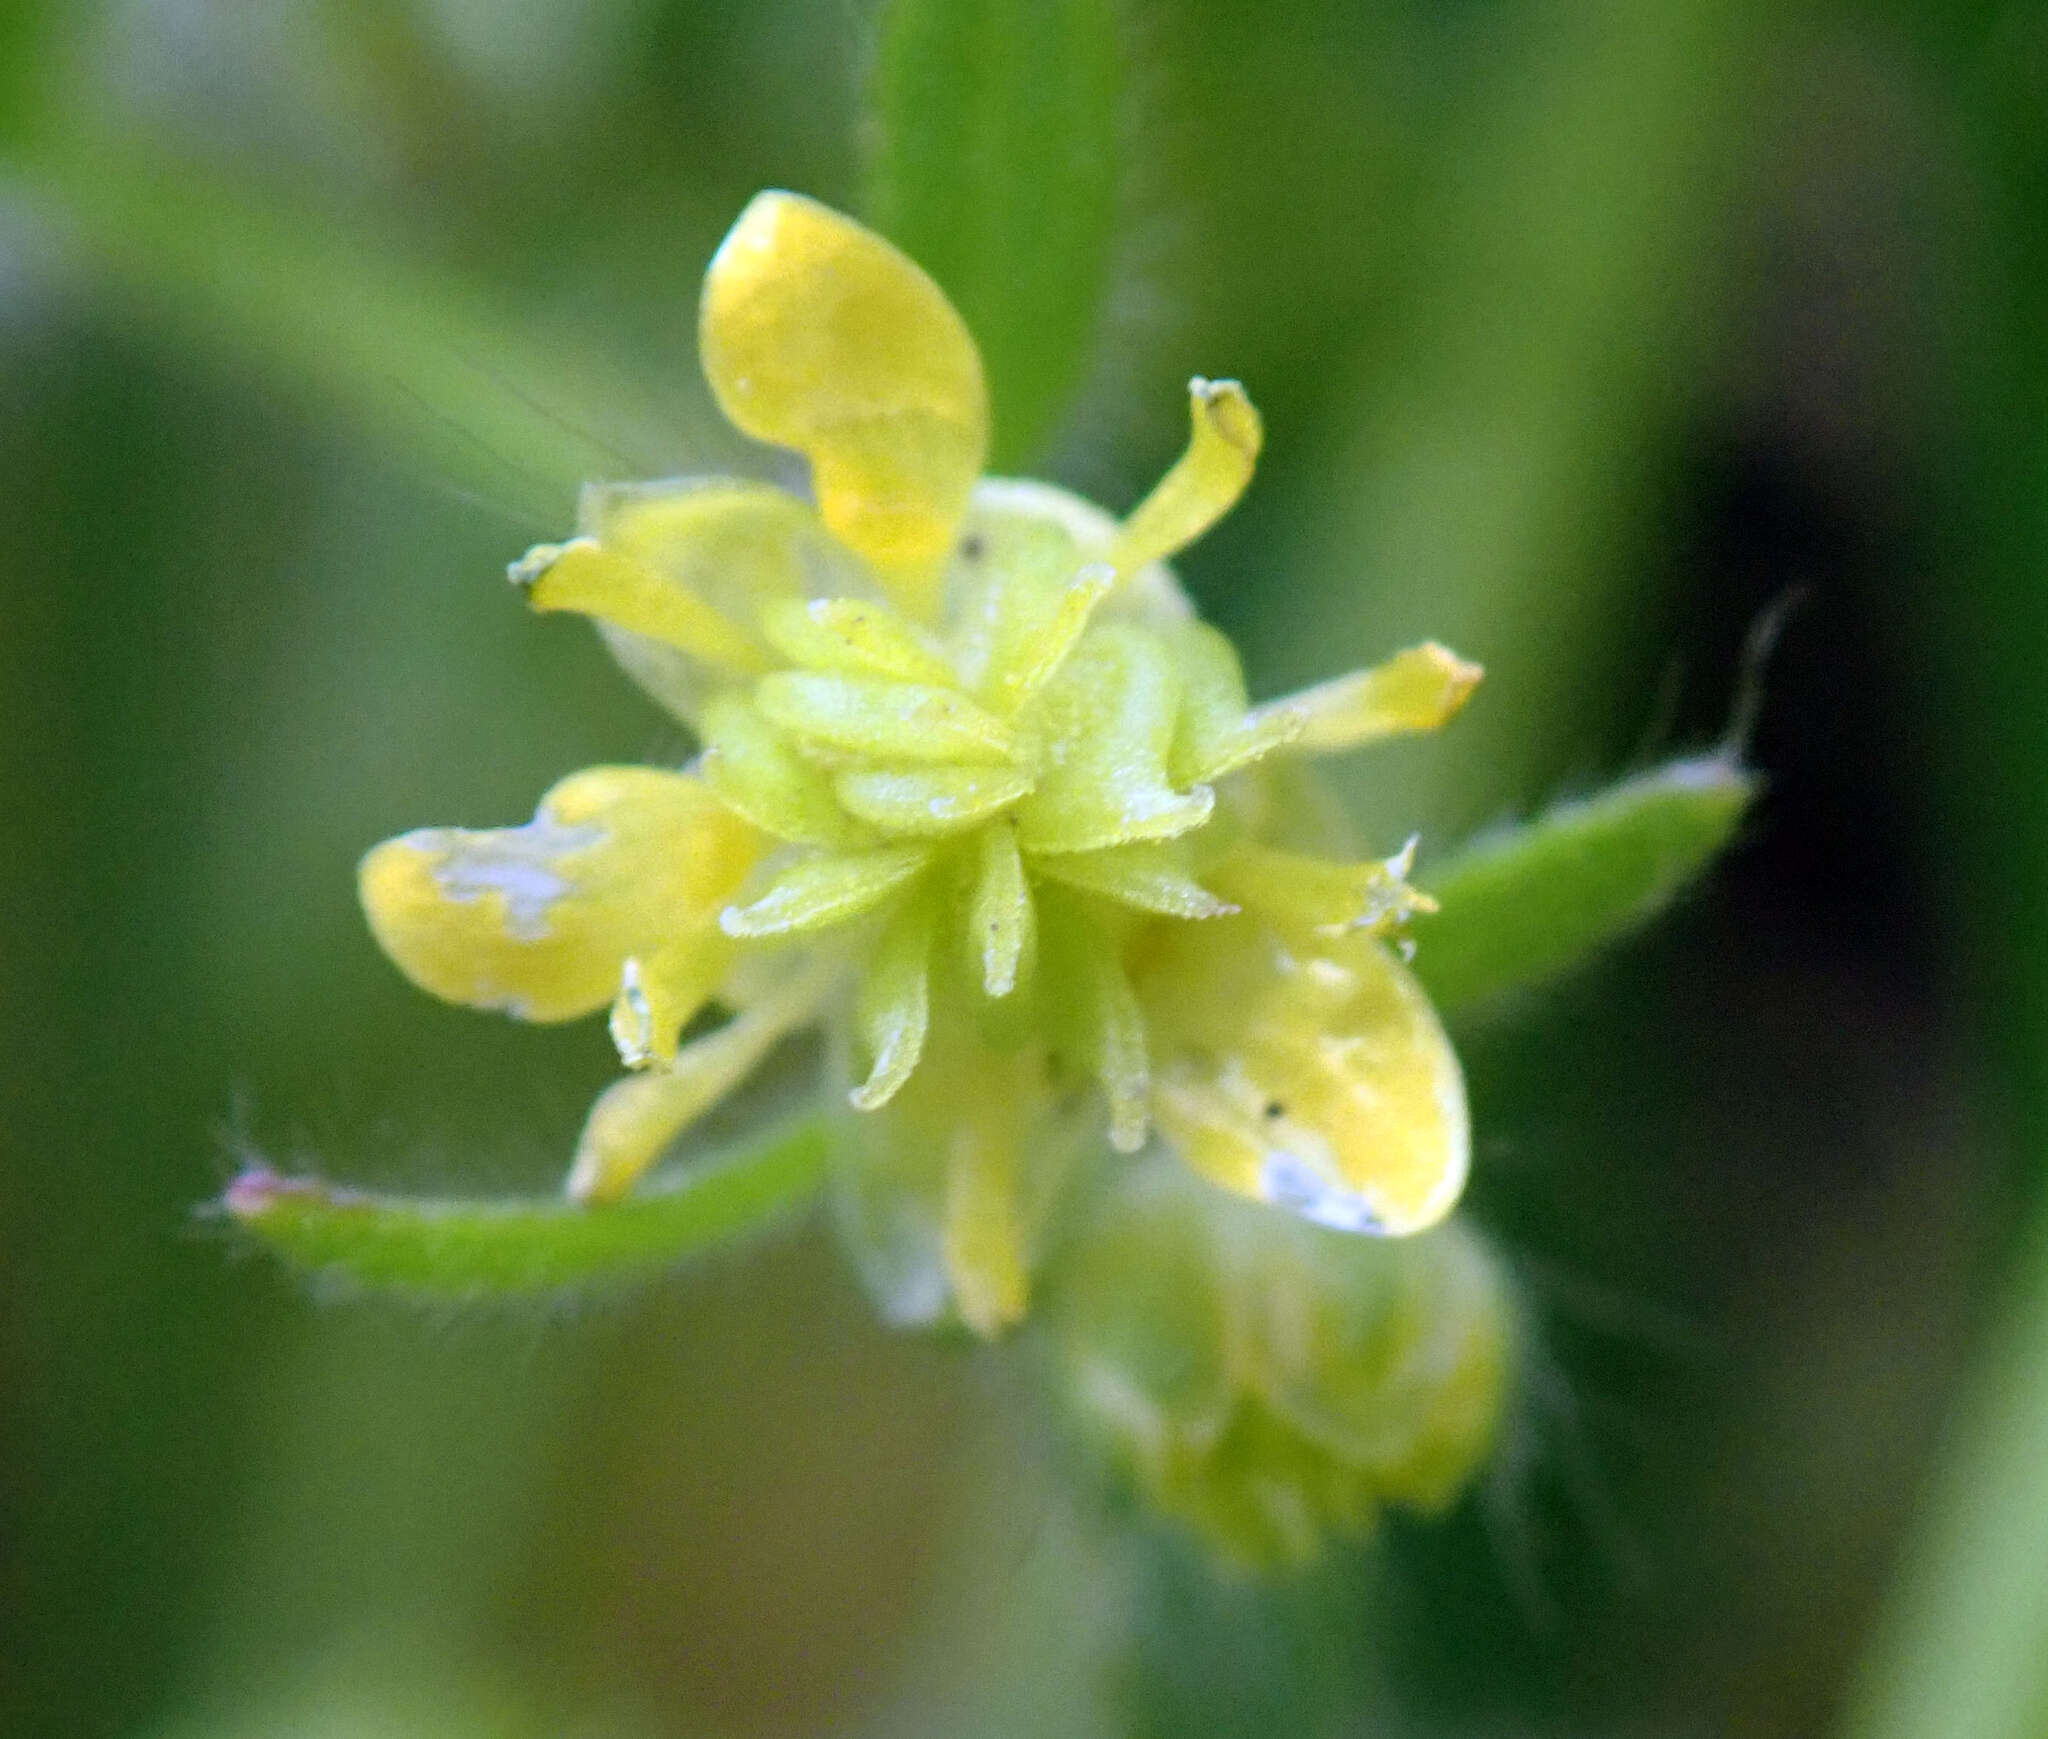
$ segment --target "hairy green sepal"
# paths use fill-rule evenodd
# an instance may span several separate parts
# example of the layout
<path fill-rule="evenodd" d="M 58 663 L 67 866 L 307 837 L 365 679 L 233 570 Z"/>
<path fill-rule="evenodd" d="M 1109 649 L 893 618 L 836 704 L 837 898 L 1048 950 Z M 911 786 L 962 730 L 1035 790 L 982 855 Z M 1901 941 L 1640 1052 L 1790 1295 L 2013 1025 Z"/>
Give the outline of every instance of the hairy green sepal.
<path fill-rule="evenodd" d="M 821 1123 L 808 1120 L 740 1153 L 694 1165 L 615 1204 L 585 1207 L 560 1198 L 460 1199 L 418 1198 L 355 1190 L 254 1166 L 237 1177 L 220 1200 L 221 1211 L 274 1254 L 310 1274 L 368 1289 L 450 1300 L 537 1293 L 643 1278 L 809 1199 L 822 1182 L 828 1143 Z"/>
<path fill-rule="evenodd" d="M 1561 803 L 1527 823 L 1482 838 L 1418 881 L 1440 903 L 1438 912 L 1413 919 L 1414 968 L 1438 1006 L 1450 1010 L 1553 976 L 1656 915 L 1731 842 L 1759 787 L 1758 776 L 1725 753 L 1678 759 L 1583 799 Z"/>

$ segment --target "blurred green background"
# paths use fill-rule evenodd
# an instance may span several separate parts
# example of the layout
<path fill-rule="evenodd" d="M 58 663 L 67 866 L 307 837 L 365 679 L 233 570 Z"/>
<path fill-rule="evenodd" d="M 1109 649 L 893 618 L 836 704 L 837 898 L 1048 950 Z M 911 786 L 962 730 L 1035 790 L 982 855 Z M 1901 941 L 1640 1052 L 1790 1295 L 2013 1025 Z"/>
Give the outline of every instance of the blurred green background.
<path fill-rule="evenodd" d="M 379 957 L 354 906 L 352 866 L 367 844 L 415 824 L 513 822 L 567 769 L 687 750 L 579 626 L 529 618 L 496 576 L 531 542 L 566 530 L 576 482 L 733 464 L 693 362 L 695 286 L 715 241 L 754 189 L 787 185 L 914 230 L 872 102 L 892 20 L 873 4 L 660 0 L 16 0 L 0 8 L 0 482 L 10 556 L 0 626 L 0 1731 L 59 1735 L 1985 1734 L 2048 1730 L 2048 1261 L 2033 1234 L 2048 1105 L 2048 8 L 1957 0 L 1393 0 L 898 7 L 968 21 L 935 85 L 1042 100 L 1024 51 L 1049 16 L 1109 32 L 1111 84 L 1068 93 L 1114 159 L 1102 207 L 1054 209 L 1036 242 L 1101 278 L 1099 314 L 1008 334 L 996 380 L 1015 462 L 1125 509 L 1178 450 L 1189 374 L 1245 379 L 1270 430 L 1256 487 L 1182 571 L 1267 694 L 1433 634 L 1489 666 L 1481 697 L 1445 738 L 1363 759 L 1348 794 L 1383 850 L 1419 826 L 1430 849 L 1725 728 L 1748 624 L 1800 587 L 1750 751 L 1771 785 L 1740 849 L 1654 934 L 1461 1030 L 1479 1135 L 1473 1211 L 1508 1253 L 1540 1332 L 1527 1391 L 1493 1477 L 1461 1510 L 1274 1588 L 1215 1579 L 1188 1547 L 1100 1499 L 1034 1397 L 1029 1347 L 976 1350 L 883 1332 L 817 1226 L 788 1225 L 629 1298 L 451 1314 L 321 1299 L 194 1213 L 245 1152 L 418 1190 L 551 1189 L 611 1053 L 601 1026 L 528 1030 L 431 1004 Z M 990 146 L 1025 154 L 1068 110 Z"/>

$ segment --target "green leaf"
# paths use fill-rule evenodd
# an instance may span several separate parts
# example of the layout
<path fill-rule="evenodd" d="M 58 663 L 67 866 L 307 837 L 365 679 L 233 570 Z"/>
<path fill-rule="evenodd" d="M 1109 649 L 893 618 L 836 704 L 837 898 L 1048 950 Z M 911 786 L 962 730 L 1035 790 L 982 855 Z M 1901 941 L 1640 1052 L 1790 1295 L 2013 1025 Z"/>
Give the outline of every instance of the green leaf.
<path fill-rule="evenodd" d="M 1561 803 L 1530 822 L 1477 841 L 1420 882 L 1439 901 L 1440 911 L 1414 918 L 1415 970 L 1437 1003 L 1448 1010 L 1555 974 L 1656 915 L 1728 845 L 1759 788 L 1759 778 L 1729 755 L 1720 753 L 1672 761 L 1588 798 Z"/>
<path fill-rule="evenodd" d="M 559 1198 L 480 1200 L 416 1198 L 354 1190 L 257 1166 L 245 1170 L 229 1186 L 218 1205 L 228 1218 L 293 1267 L 367 1289 L 440 1299 L 468 1299 L 539 1292 L 646 1277 L 808 1198 L 822 1182 L 828 1145 L 822 1123 L 806 1120 L 756 1148 L 699 1165 L 613 1205 L 581 1206 Z"/>
<path fill-rule="evenodd" d="M 1111 0 L 893 0 L 884 10 L 873 89 L 875 146 L 869 189 L 870 220 L 931 273 L 958 307 L 981 347 L 995 411 L 994 468 L 1013 471 L 1038 450 L 1083 373 L 1108 278 L 1117 191 L 1122 59 L 1117 10 Z"/>

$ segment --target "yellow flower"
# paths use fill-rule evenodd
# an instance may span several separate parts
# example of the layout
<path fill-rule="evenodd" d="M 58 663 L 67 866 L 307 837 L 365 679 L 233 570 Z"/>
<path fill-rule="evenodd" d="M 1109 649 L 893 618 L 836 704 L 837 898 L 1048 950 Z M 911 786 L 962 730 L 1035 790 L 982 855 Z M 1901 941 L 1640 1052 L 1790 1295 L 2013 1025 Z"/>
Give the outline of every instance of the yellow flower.
<path fill-rule="evenodd" d="M 1343 1229 L 1406 1235 L 1449 1212 L 1467 1168 L 1467 1117 L 1459 1068 L 1422 991 L 1380 939 L 1423 902 L 1405 883 L 1406 858 L 1361 863 L 1303 853 L 1310 809 L 1275 765 L 1442 724 L 1480 673 L 1434 644 L 1276 702 L 1251 706 L 1229 642 L 1197 620 L 1164 562 L 1227 512 L 1249 480 L 1262 438 L 1258 415 L 1236 382 L 1193 381 L 1188 451 L 1124 521 L 1045 483 L 981 477 L 989 413 L 975 344 L 937 285 L 878 235 L 809 199 L 774 191 L 752 201 L 712 260 L 701 303 L 701 357 L 717 401 L 741 431 L 808 459 L 814 501 L 753 482 L 706 478 L 587 489 L 578 538 L 536 549 L 511 571 L 533 608 L 590 615 L 625 668 L 698 734 L 704 752 L 684 770 L 596 767 L 562 781 L 521 828 L 415 831 L 372 850 L 360 877 L 375 936 L 412 980 L 445 999 L 551 1021 L 604 1009 L 630 1074 L 600 1097 L 582 1134 L 567 1187 L 591 1204 L 622 1196 L 693 1120 L 794 1030 L 822 1020 L 852 1106 L 839 1206 L 855 1255 L 893 1317 L 925 1320 L 950 1307 L 985 1334 L 1023 1314 L 1037 1239 L 1069 1158 L 1102 1143 L 1133 1153 L 1157 1133 L 1200 1173 L 1241 1194 Z"/>

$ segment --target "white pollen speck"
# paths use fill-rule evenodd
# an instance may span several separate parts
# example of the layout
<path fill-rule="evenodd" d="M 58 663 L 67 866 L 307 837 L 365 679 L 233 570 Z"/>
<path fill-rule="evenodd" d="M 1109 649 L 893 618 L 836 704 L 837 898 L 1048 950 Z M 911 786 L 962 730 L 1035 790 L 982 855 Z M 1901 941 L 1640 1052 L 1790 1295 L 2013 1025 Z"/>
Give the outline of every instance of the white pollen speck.
<path fill-rule="evenodd" d="M 1368 1203 L 1354 1193 L 1334 1187 L 1299 1155 L 1283 1150 L 1269 1152 L 1260 1174 L 1261 1193 L 1266 1201 L 1322 1225 L 1345 1232 L 1380 1235 L 1386 1227 Z"/>
<path fill-rule="evenodd" d="M 573 884 L 559 869 L 560 860 L 603 842 L 605 831 L 595 825 L 565 826 L 544 814 L 522 827 L 489 832 L 437 836 L 434 847 L 446 854 L 432 874 L 443 895 L 454 901 L 471 901 L 493 891 L 505 895 L 507 933 L 518 941 L 537 942 L 549 936 L 549 912 L 554 903 L 572 891 Z"/>

